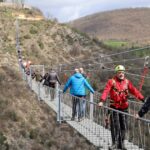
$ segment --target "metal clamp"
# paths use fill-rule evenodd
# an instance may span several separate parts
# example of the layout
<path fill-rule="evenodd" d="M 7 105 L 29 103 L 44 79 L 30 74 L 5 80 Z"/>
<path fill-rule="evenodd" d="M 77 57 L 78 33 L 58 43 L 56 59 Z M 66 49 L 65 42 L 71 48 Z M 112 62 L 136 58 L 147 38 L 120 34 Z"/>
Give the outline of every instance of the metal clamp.
<path fill-rule="evenodd" d="M 144 67 L 147 67 L 149 63 L 149 56 L 146 56 L 145 58 Z"/>

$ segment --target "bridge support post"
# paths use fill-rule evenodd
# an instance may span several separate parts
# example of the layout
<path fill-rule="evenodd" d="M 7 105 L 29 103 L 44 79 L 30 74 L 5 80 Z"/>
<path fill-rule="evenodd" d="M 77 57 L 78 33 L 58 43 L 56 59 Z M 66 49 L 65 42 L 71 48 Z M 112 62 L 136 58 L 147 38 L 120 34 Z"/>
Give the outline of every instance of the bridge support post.
<path fill-rule="evenodd" d="M 41 91 L 40 86 L 40 82 L 37 82 L 38 86 L 38 99 L 40 102 L 41 98 L 41 92 L 40 89 Z"/>
<path fill-rule="evenodd" d="M 57 105 L 57 121 L 60 125 L 61 123 L 61 95 L 59 94 L 61 94 L 59 90 L 58 81 L 56 84 L 56 89 L 54 90 L 56 90 L 55 94 L 56 92 L 55 97 Z"/>
<path fill-rule="evenodd" d="M 31 65 L 29 69 L 30 71 L 30 84 L 29 85 L 32 90 L 32 67 Z"/>
<path fill-rule="evenodd" d="M 94 109 L 93 100 L 93 95 L 94 94 L 90 93 L 90 120 L 93 120 L 93 113 Z"/>

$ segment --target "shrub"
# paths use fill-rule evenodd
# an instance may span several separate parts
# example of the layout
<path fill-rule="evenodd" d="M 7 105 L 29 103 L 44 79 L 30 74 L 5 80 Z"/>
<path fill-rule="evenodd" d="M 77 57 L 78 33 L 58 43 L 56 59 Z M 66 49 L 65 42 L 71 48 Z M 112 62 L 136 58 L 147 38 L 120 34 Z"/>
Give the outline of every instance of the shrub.
<path fill-rule="evenodd" d="M 37 135 L 38 137 L 38 132 L 40 132 L 36 129 L 32 129 L 30 132 L 30 136 L 29 134 L 30 139 L 36 139 Z"/>
<path fill-rule="evenodd" d="M 13 121 L 17 122 L 19 119 L 19 118 L 16 113 L 15 111 L 11 110 L 6 112 L 6 117 L 7 117 Z"/>
<path fill-rule="evenodd" d="M 43 49 L 44 49 L 44 45 L 41 40 L 38 40 L 37 42 L 40 48 Z"/>
<path fill-rule="evenodd" d="M 31 36 L 27 34 L 28 35 L 24 35 L 24 39 L 31 39 Z"/>
<path fill-rule="evenodd" d="M 34 27 L 32 26 L 30 29 L 30 33 L 33 34 L 37 34 L 38 32 L 38 30 Z"/>
<path fill-rule="evenodd" d="M 8 150 L 9 148 L 9 146 L 7 142 L 7 138 L 4 136 L 2 132 L 0 132 L 0 149 L 3 150 Z"/>
<path fill-rule="evenodd" d="M 6 78 L 7 77 L 3 74 L 1 74 L 0 79 L 0 83 L 2 83 Z"/>

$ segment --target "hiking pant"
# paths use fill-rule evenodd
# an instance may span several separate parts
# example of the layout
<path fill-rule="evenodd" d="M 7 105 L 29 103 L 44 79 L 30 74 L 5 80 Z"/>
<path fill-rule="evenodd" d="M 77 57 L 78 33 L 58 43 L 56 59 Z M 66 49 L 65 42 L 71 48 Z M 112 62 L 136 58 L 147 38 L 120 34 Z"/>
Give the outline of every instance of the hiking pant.
<path fill-rule="evenodd" d="M 127 116 L 123 114 L 113 111 L 112 111 L 110 115 L 110 122 L 111 132 L 112 140 L 112 144 L 116 144 L 118 148 L 122 149 L 121 148 L 123 147 L 124 139 L 125 141 L 125 136 L 127 129 Z M 121 110 L 119 111 L 127 112 L 127 110 Z"/>
<path fill-rule="evenodd" d="M 78 96 L 74 97 L 73 95 L 72 100 L 72 118 L 76 118 L 75 117 L 77 114 L 78 111 L 78 119 L 81 118 L 81 102 L 80 98 L 84 97 L 82 96 Z"/>
<path fill-rule="evenodd" d="M 50 92 L 49 86 L 44 85 L 46 86 L 44 86 L 45 90 L 45 96 L 47 96 L 51 93 Z"/>
<path fill-rule="evenodd" d="M 56 83 L 51 83 L 50 81 L 49 85 L 51 88 L 55 88 L 56 87 Z"/>
<path fill-rule="evenodd" d="M 86 98 L 85 100 L 86 96 L 83 96 L 83 97 L 80 103 L 81 103 L 81 117 L 85 117 L 86 111 Z"/>

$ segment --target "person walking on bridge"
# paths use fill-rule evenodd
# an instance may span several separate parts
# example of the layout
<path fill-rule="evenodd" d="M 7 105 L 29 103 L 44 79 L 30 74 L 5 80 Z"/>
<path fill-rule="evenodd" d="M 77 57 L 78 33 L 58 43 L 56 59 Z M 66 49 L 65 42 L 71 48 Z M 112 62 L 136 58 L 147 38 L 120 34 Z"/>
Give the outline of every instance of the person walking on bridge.
<path fill-rule="evenodd" d="M 86 113 L 86 97 L 89 92 L 87 89 L 86 87 L 86 89 L 84 99 L 81 100 L 81 116 L 84 117 L 85 117 Z M 79 71 L 86 80 L 89 84 L 90 83 L 89 80 L 89 78 L 85 72 L 83 68 L 79 68 Z"/>
<path fill-rule="evenodd" d="M 48 72 L 46 73 L 45 74 L 42 79 L 41 82 L 44 80 L 43 84 L 45 89 L 45 98 L 48 98 L 49 93 L 50 95 L 49 90 L 50 92 L 49 87 L 49 73 Z"/>
<path fill-rule="evenodd" d="M 138 112 L 138 114 L 136 114 L 136 118 L 138 119 L 139 117 L 143 117 L 150 109 L 150 96 L 146 98 L 145 102 Z"/>
<path fill-rule="evenodd" d="M 78 107 L 78 121 L 81 121 L 82 117 L 80 97 L 81 98 L 85 99 L 84 98 L 86 93 L 85 92 L 85 87 L 93 93 L 94 93 L 94 91 L 92 87 L 90 85 L 82 75 L 81 72 L 80 74 L 78 69 L 75 69 L 75 73 L 70 77 L 65 85 L 64 90 L 63 88 L 63 93 L 66 92 L 69 87 L 70 87 L 70 94 L 73 95 L 72 98 L 72 116 L 71 120 L 74 120 L 77 112 L 77 105 Z"/>
<path fill-rule="evenodd" d="M 125 78 L 125 67 L 121 65 L 119 65 L 115 67 L 115 69 L 116 75 L 111 79 L 109 79 L 100 98 L 100 101 L 98 105 L 101 107 L 103 106 L 103 102 L 106 101 L 108 94 L 110 95 L 110 107 L 114 109 L 114 111 L 111 111 L 110 114 L 110 124 L 112 140 L 112 146 L 108 148 L 110 149 L 108 150 L 118 149 L 127 150 L 125 147 L 124 143 L 126 130 L 127 130 L 127 116 L 123 114 L 123 113 L 124 112 L 128 112 L 128 97 L 129 93 L 130 93 L 136 97 L 138 99 L 142 101 L 144 100 L 144 96 L 137 90 L 129 80 Z M 116 112 L 118 111 L 121 111 L 122 113 Z"/>
<path fill-rule="evenodd" d="M 60 79 L 59 78 L 56 72 L 52 69 L 51 68 L 49 75 L 48 82 L 49 80 L 49 86 L 53 88 L 57 87 L 56 86 L 56 82 L 57 82 L 61 85 Z"/>

